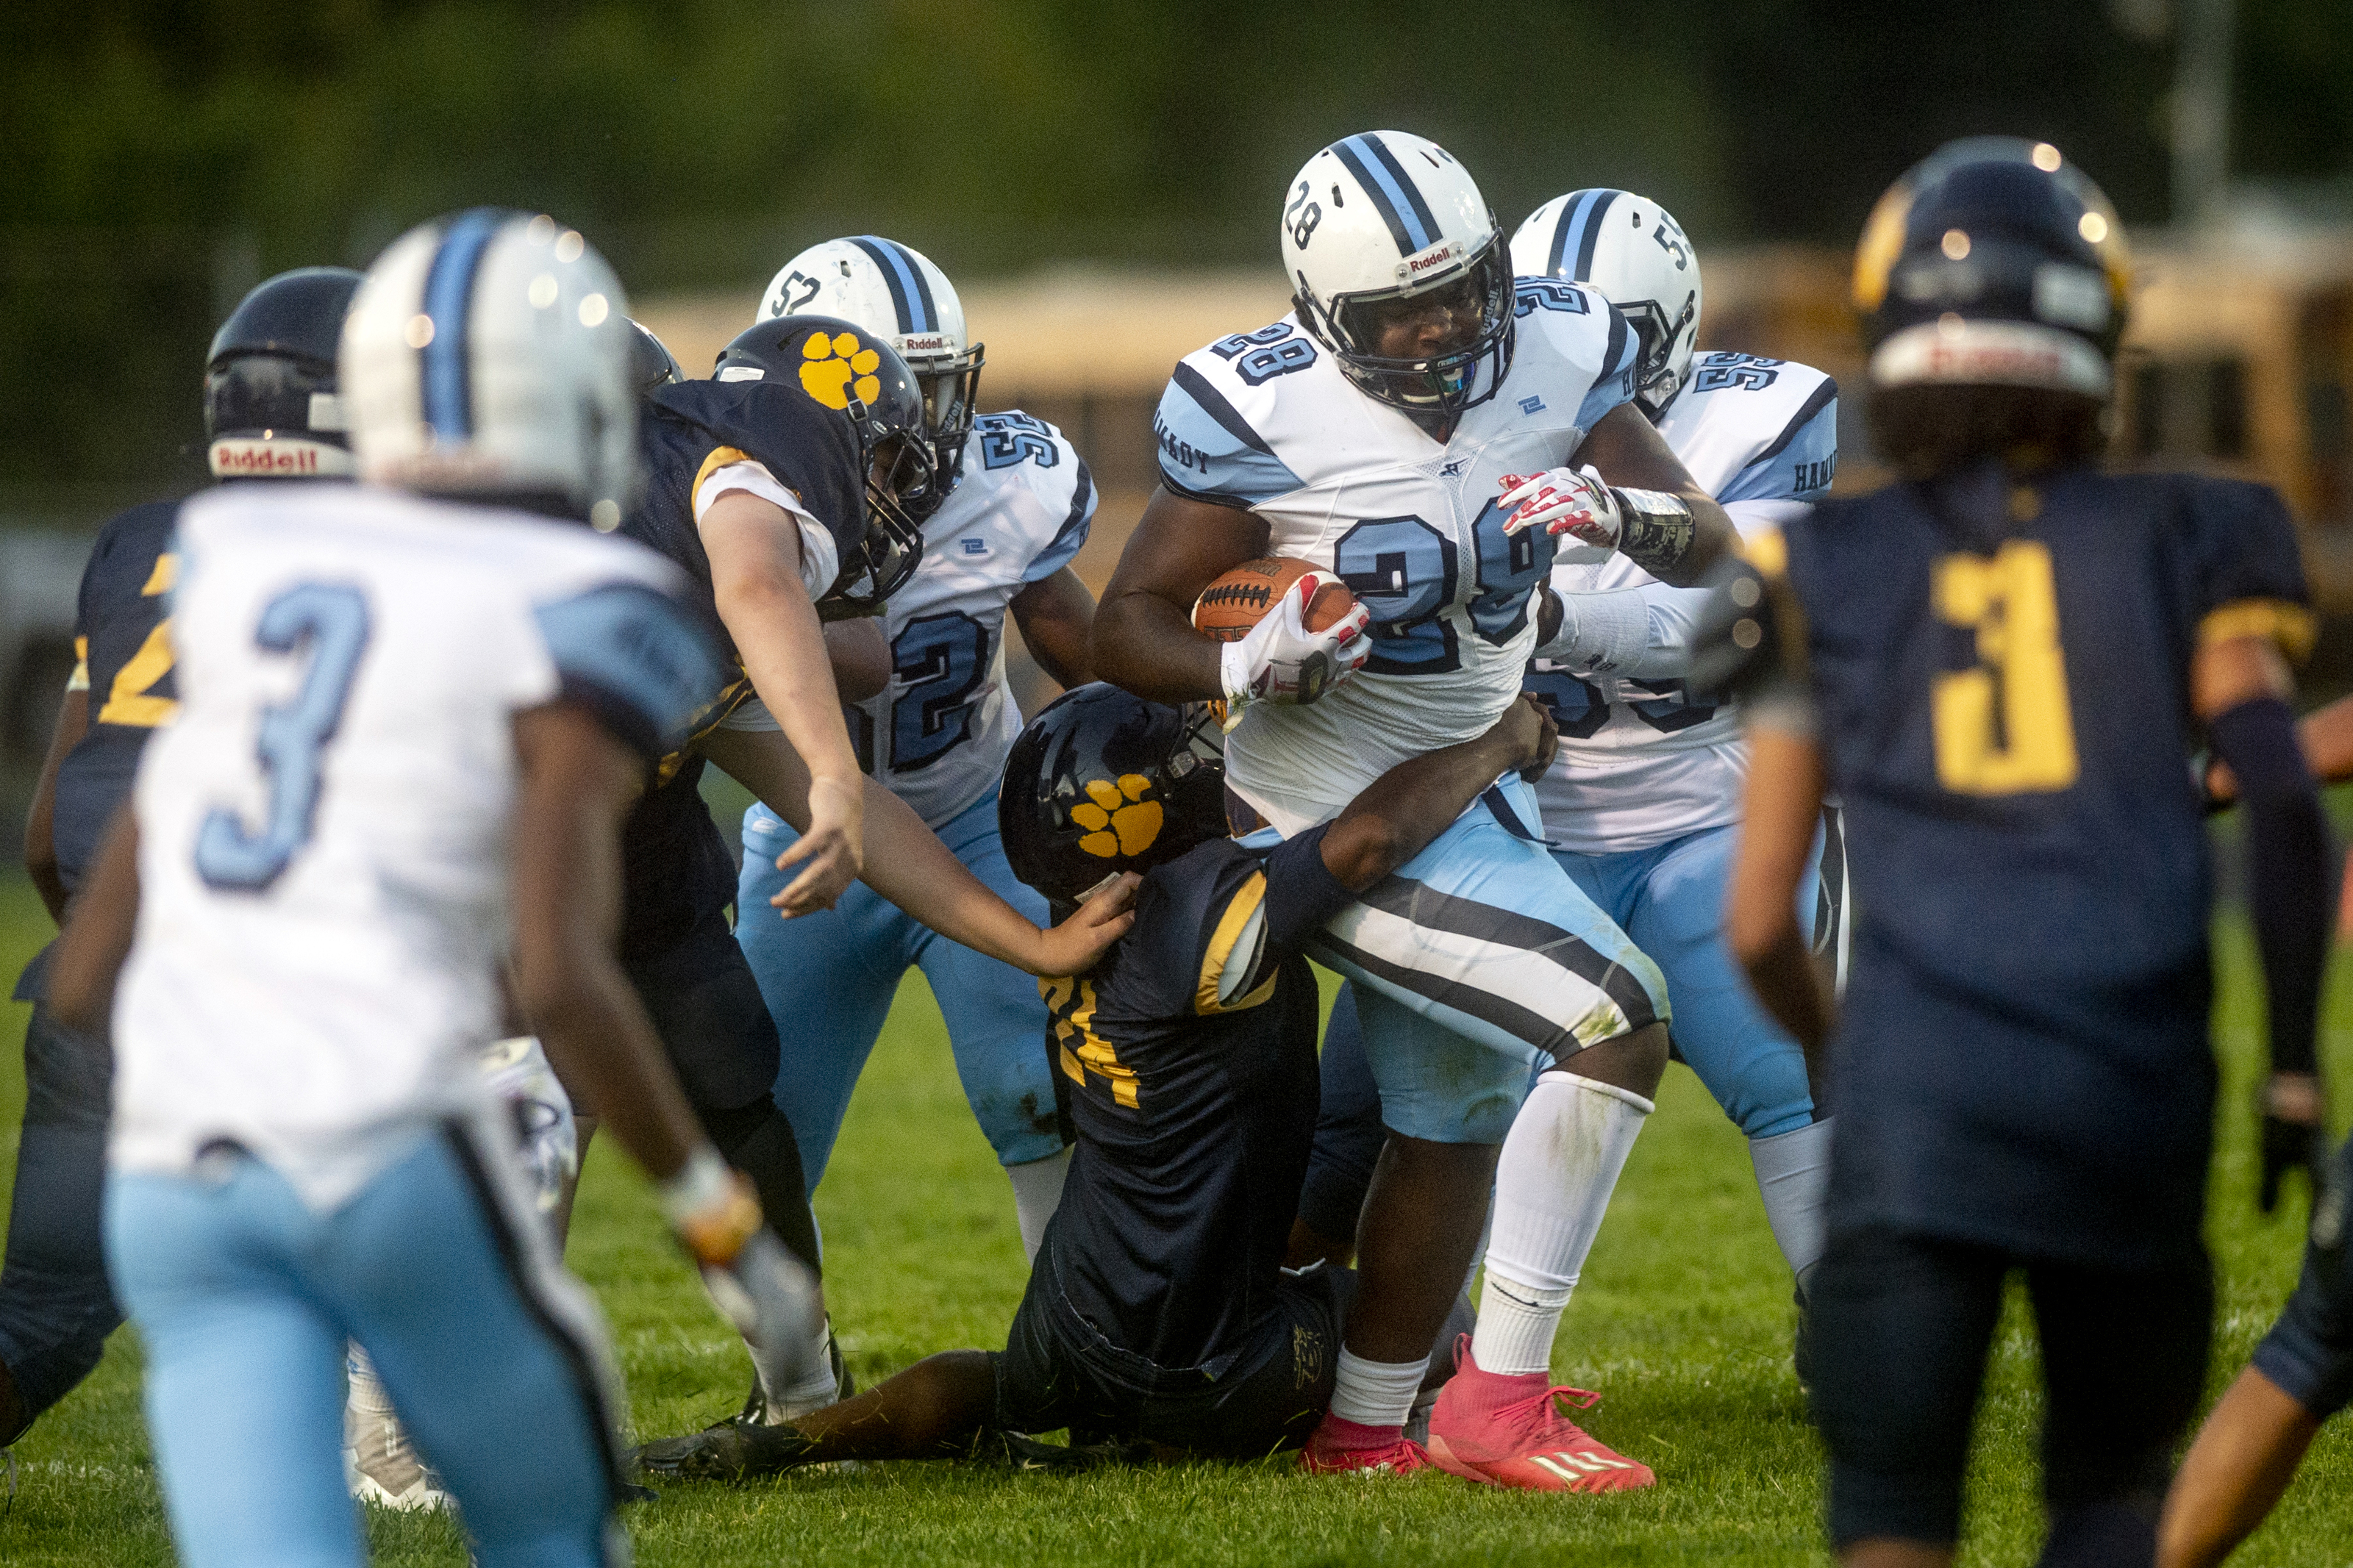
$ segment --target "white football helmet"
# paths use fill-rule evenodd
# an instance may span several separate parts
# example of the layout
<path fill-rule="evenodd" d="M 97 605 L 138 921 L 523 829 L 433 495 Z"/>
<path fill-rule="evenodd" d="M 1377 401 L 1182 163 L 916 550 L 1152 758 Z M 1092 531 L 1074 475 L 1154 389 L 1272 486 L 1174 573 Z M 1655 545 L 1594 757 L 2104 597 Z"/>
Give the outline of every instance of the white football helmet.
<path fill-rule="evenodd" d="M 923 390 L 941 497 L 955 483 L 973 418 L 984 346 L 970 341 L 960 297 L 942 269 L 915 249 L 881 237 L 869 236 L 830 239 L 795 255 L 771 279 L 754 322 L 786 315 L 815 314 L 839 318 L 887 341 L 914 373 Z"/>
<path fill-rule="evenodd" d="M 1425 138 L 1396 131 L 1373 131 L 1346 137 L 1312 156 L 1286 188 L 1280 242 L 1301 324 L 1330 352 L 1350 380 L 1371 396 L 1410 412 L 1457 414 L 1493 396 L 1509 366 L 1514 342 L 1514 282 L 1501 231 L 1472 177 L 1451 155 Z M 1382 327 L 1436 310 L 1447 312 L 1455 326 L 1455 347 L 1424 360 L 1380 354 Z"/>
<path fill-rule="evenodd" d="M 1642 352 L 1634 373 L 1635 400 L 1655 420 L 1683 386 L 1694 353 L 1704 298 L 1698 257 L 1676 220 L 1654 201 L 1622 190 L 1594 188 L 1570 192 L 1541 205 L 1521 225 L 1510 242 L 1514 269 L 1521 276 L 1555 278 L 1590 285 L 1617 306 L 1638 338 Z"/>
<path fill-rule="evenodd" d="M 616 527 L 635 500 L 642 479 L 636 441 L 637 388 L 632 373 L 635 331 L 617 279 L 581 236 L 544 215 L 480 207 L 420 226 L 393 243 L 367 271 L 343 326 L 339 362 L 353 448 L 363 479 L 427 493 L 557 505 L 605 531 Z"/>

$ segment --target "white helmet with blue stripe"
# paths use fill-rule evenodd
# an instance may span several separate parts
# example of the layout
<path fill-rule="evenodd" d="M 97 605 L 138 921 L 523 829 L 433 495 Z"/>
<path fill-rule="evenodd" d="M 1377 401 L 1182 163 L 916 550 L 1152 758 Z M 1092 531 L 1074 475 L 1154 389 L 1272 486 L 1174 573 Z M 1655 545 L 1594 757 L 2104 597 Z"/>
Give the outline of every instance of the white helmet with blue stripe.
<path fill-rule="evenodd" d="M 915 374 L 923 397 L 938 476 L 944 489 L 955 485 L 973 417 L 984 346 L 970 342 L 959 295 L 944 272 L 920 251 L 883 237 L 867 236 L 831 239 L 797 253 L 770 279 L 754 323 L 786 315 L 818 314 L 845 320 L 890 342 Z"/>
<path fill-rule="evenodd" d="M 1591 286 L 1620 309 L 1641 345 L 1634 376 L 1635 399 L 1655 420 L 1683 386 L 1694 354 L 1703 300 L 1701 271 L 1695 252 L 1674 217 L 1655 202 L 1621 189 L 1590 188 L 1568 193 L 1543 205 L 1523 222 L 1510 242 L 1514 271 L 1523 276 L 1554 278 Z"/>
<path fill-rule="evenodd" d="M 1509 365 L 1514 342 L 1513 278 L 1500 229 L 1471 175 L 1449 153 L 1425 138 L 1397 131 L 1372 131 L 1345 137 L 1312 156 L 1286 188 L 1282 218 L 1282 249 L 1301 324 L 1333 353 L 1345 375 L 1369 395 L 1411 412 L 1452 416 L 1493 395 Z M 1439 353 L 1383 353 L 1383 332 L 1408 323 L 1433 323 L 1446 332 Z"/>
<path fill-rule="evenodd" d="M 427 493 L 512 502 L 564 511 L 609 531 L 634 503 L 641 477 L 636 442 L 637 390 L 632 371 L 634 330 L 617 276 L 582 237 L 546 216 L 480 207 L 420 226 L 393 243 L 367 271 L 343 325 L 339 368 L 353 450 L 363 479 Z"/>

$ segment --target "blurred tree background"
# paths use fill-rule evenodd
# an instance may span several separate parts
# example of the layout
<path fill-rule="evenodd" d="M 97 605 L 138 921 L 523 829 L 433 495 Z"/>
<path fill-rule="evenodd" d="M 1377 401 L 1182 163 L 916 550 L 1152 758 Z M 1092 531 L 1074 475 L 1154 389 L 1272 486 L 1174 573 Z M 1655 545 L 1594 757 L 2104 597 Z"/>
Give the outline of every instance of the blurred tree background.
<path fill-rule="evenodd" d="M 1631 185 L 1671 204 L 1703 246 L 1780 238 L 1848 244 L 1872 198 L 1906 163 L 1948 135 L 1995 130 L 2052 139 L 2096 174 L 2133 223 L 2167 219 L 2167 106 L 2174 63 L 2168 0 L 1490 0 L 1485 4 L 1096 0 L 314 0 L 297 5 L 203 0 L 9 0 L 0 38 L 0 512 L 80 514 L 77 500 L 198 479 L 198 369 L 211 328 L 247 285 L 285 266 L 366 259 L 410 222 L 480 201 L 548 208 L 586 231 L 637 292 L 757 284 L 785 254 L 825 234 L 880 228 L 922 247 L 960 276 L 1006 274 L 1068 259 L 1160 267 L 1271 266 L 1275 192 L 1309 152 L 1349 130 L 1388 124 L 1434 136 L 1466 160 L 1507 226 L 1546 196 L 1581 184 Z M 2237 174 L 2311 183 L 2353 170 L 2353 32 L 2343 0 L 2239 0 L 2233 143 Z"/>

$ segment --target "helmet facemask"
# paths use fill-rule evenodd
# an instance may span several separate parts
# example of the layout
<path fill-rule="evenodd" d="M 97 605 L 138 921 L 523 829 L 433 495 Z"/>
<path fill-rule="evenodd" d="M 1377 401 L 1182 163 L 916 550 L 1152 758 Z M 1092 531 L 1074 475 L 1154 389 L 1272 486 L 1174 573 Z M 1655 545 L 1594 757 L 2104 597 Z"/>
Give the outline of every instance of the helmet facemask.
<path fill-rule="evenodd" d="M 976 393 L 979 374 L 985 362 L 983 345 L 974 344 L 963 356 L 936 364 L 913 364 L 923 400 L 935 476 L 930 510 L 934 510 L 955 487 L 960 476 L 964 452 L 976 411 Z"/>
<path fill-rule="evenodd" d="M 905 429 L 877 416 L 870 406 L 853 398 L 848 409 L 857 436 L 866 510 L 865 538 L 859 551 L 846 562 L 841 585 L 818 604 L 820 620 L 847 619 L 873 615 L 913 576 L 923 552 L 923 520 L 936 510 L 942 498 L 934 447 L 926 431 Z"/>
<path fill-rule="evenodd" d="M 1687 300 L 1680 317 L 1670 323 L 1660 303 L 1649 299 L 1617 306 L 1636 337 L 1641 351 L 1633 374 L 1634 399 L 1653 419 L 1661 416 L 1681 389 L 1682 379 L 1675 367 L 1676 349 L 1684 333 L 1694 326 L 1695 300 Z"/>
<path fill-rule="evenodd" d="M 1441 280 L 1383 290 L 1342 294 L 1326 302 L 1314 300 L 1303 279 L 1294 302 L 1309 330 L 1331 349 L 1347 378 L 1372 397 L 1409 413 L 1455 416 L 1494 396 L 1507 371 L 1514 340 L 1514 280 L 1502 233 L 1498 229 L 1463 268 Z M 1444 309 L 1461 324 L 1459 345 L 1428 358 L 1398 357 L 1379 353 L 1384 330 L 1435 309 Z M 1482 387 L 1480 367 L 1484 361 L 1490 367 Z"/>

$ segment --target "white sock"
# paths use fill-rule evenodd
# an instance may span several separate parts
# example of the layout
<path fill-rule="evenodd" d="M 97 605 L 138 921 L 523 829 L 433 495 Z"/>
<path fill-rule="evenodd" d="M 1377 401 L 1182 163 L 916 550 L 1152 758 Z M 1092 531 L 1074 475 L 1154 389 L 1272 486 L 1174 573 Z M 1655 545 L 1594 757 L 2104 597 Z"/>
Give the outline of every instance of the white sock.
<path fill-rule="evenodd" d="M 388 1391 L 375 1373 L 368 1355 L 356 1342 L 347 1342 L 347 1404 L 352 1410 L 371 1415 L 390 1414 L 394 1408 Z"/>
<path fill-rule="evenodd" d="M 1549 1372 L 1551 1347 L 1559 1319 L 1599 1228 L 1617 1180 L 1653 1102 L 1633 1092 L 1556 1068 L 1542 1074 L 1514 1120 L 1499 1157 L 1492 1230 L 1472 1353 L 1480 1370 L 1507 1374 Z"/>
<path fill-rule="evenodd" d="M 1382 1430 L 1401 1428 L 1410 1412 L 1430 1359 L 1426 1355 L 1412 1362 L 1391 1363 L 1377 1363 L 1358 1358 L 1344 1346 L 1340 1352 L 1330 1413 L 1338 1418 Z"/>
<path fill-rule="evenodd" d="M 1824 1213 L 1830 1162 L 1831 1120 L 1825 1119 L 1788 1132 L 1750 1141 L 1749 1148 L 1768 1224 L 1792 1272 L 1801 1275 L 1820 1258 L 1826 1245 Z"/>
<path fill-rule="evenodd" d="M 1039 1160 L 1003 1167 L 1014 1189 L 1018 1225 L 1026 1257 L 1033 1262 L 1050 1221 L 1057 1207 L 1071 1160 L 1071 1150 L 1067 1147 L 1055 1154 Z"/>

